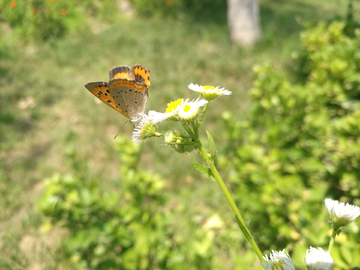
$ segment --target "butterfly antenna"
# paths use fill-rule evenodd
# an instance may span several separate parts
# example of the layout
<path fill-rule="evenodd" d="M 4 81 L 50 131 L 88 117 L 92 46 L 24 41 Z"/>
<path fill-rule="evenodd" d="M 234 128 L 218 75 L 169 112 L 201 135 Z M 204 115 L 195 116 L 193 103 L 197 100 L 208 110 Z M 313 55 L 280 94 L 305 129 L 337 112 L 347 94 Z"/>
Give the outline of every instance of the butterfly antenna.
<path fill-rule="evenodd" d="M 127 122 L 131 122 L 132 121 L 129 120 L 125 121 L 125 122 L 121 128 L 115 136 L 114 139 L 116 139 L 116 138 L 120 132 L 124 127 Z"/>

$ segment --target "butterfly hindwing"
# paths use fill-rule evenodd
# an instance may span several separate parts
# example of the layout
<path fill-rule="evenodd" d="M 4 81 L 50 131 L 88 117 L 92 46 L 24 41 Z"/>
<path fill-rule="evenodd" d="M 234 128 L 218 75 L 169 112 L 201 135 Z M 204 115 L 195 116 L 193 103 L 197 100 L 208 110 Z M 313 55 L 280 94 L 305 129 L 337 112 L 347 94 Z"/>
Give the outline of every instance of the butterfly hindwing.
<path fill-rule="evenodd" d="M 149 78 L 150 71 L 147 70 L 139 65 L 134 65 L 132 69 L 133 75 L 134 73 L 135 80 L 136 82 L 140 83 L 144 83 L 148 86 L 146 87 L 149 88 L 151 84 L 150 77 Z"/>
<path fill-rule="evenodd" d="M 146 85 L 137 83 L 134 81 L 129 81 L 122 79 L 114 79 L 109 82 L 109 86 L 110 92 L 117 105 L 124 111 L 129 114 L 131 120 L 137 119 L 145 110 L 148 98 L 148 89 Z"/>
<path fill-rule="evenodd" d="M 120 67 L 115 67 L 110 70 L 109 75 L 109 80 L 118 79 L 135 80 L 134 74 L 131 68 L 127 66 L 118 66 Z"/>

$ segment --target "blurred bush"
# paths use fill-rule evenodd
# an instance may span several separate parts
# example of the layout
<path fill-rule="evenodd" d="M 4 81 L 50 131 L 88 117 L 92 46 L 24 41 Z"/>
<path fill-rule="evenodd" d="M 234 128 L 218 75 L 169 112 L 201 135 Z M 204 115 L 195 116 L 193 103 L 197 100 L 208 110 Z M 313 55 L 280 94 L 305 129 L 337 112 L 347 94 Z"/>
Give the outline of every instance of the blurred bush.
<path fill-rule="evenodd" d="M 97 1 L 87 0 L 78 2 L 55 0 L 23 0 L 19 1 L 9 0 L 0 0 L 0 22 L 7 23 L 10 25 L 12 30 L 22 38 L 28 41 L 45 41 L 54 38 L 58 38 L 63 36 L 70 32 L 75 32 L 84 29 L 88 22 L 87 17 L 95 18 L 99 17 L 103 20 L 109 20 L 117 14 L 116 9 L 116 0 Z"/>
<path fill-rule="evenodd" d="M 237 203 L 250 224 L 250 229 L 254 232 L 262 250 L 289 248 L 296 263 L 303 265 L 305 250 L 311 246 L 327 247 L 329 239 L 330 227 L 327 222 L 323 199 L 328 197 L 359 205 L 360 154 L 360 30 L 355 30 L 352 35 L 344 35 L 345 23 L 335 21 L 329 25 L 322 23 L 315 27 L 309 28 L 301 34 L 302 49 L 293 55 L 295 60 L 294 67 L 289 69 L 287 74 L 275 69 L 274 65 L 268 64 L 253 67 L 256 77 L 251 91 L 252 105 L 247 121 L 239 122 L 228 113 L 223 114 L 227 128 L 225 135 L 228 143 L 226 152 L 230 157 L 220 159 L 220 164 L 227 168 L 232 186 L 237 198 Z M 352 259 L 360 256 L 359 231 L 356 225 L 348 236 L 346 232 L 343 237 L 347 238 L 346 249 L 351 249 Z M 360 266 L 359 262 L 339 255 L 339 269 L 349 269 Z M 344 254 L 340 248 L 339 254 Z"/>
<path fill-rule="evenodd" d="M 88 29 L 89 24 L 93 24 L 94 20 L 98 19 L 98 23 L 109 22 L 116 20 L 120 13 L 118 1 L 114 0 L 94 1 L 90 0 L 86 0 L 78 2 L 55 0 L 0 0 L 0 22 L 8 24 L 14 33 L 26 41 L 39 42 L 62 37 L 69 33 L 76 33 L 81 30 Z M 180 0 L 162 0 L 158 1 L 144 0 L 130 0 L 136 11 L 139 16 L 155 16 L 182 19 L 204 19 L 214 21 L 222 20 L 226 22 L 226 2 L 218 0 L 203 0 L 199 1 L 189 0 L 184 1 Z"/>
<path fill-rule="evenodd" d="M 70 237 L 66 241 L 66 246 L 69 256 L 75 264 L 85 269 L 211 269 L 213 262 L 213 233 L 211 229 L 204 229 L 192 220 L 179 220 L 178 216 L 181 212 L 181 206 L 174 208 L 166 204 L 165 181 L 158 176 L 149 174 L 136 169 L 136 165 L 140 154 L 140 145 L 131 143 L 130 139 L 119 138 L 117 147 L 120 153 L 122 176 L 116 188 L 111 192 L 105 192 L 99 188 L 99 181 L 78 177 L 82 172 L 62 176 L 58 174 L 44 181 L 46 188 L 45 192 L 38 202 L 38 207 L 48 218 L 48 222 L 44 224 L 44 228 L 50 228 L 55 225 L 65 227 L 69 231 Z M 84 169 L 76 165 L 72 168 Z"/>
<path fill-rule="evenodd" d="M 155 16 L 168 18 L 172 17 L 178 19 L 189 19 L 198 21 L 201 20 L 211 20 L 212 22 L 221 21 L 226 21 L 226 1 L 218 0 L 130 0 L 139 15 L 148 16 Z"/>

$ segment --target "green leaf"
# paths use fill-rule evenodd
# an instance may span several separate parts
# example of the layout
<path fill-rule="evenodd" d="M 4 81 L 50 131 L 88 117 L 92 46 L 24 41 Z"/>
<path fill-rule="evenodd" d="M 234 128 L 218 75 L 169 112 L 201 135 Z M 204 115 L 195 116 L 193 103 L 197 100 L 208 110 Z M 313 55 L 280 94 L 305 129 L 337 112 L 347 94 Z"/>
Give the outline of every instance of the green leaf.
<path fill-rule="evenodd" d="M 352 259 L 353 257 L 352 265 L 355 265 L 360 266 L 360 248 L 356 248 L 353 250 L 353 254 Z"/>
<path fill-rule="evenodd" d="M 334 246 L 333 247 L 331 254 L 331 255 L 333 259 L 335 263 L 336 261 L 336 266 L 340 268 L 341 269 L 349 269 L 349 265 L 345 262 L 340 253 L 340 251 L 338 247 Z"/>
<path fill-rule="evenodd" d="M 353 260 L 352 257 L 352 253 L 350 249 L 345 246 L 342 246 L 338 249 L 340 249 L 340 255 L 343 259 L 348 265 L 352 265 L 351 264 Z"/>
<path fill-rule="evenodd" d="M 196 163 L 192 163 L 192 164 L 196 170 L 197 169 L 200 172 L 206 176 L 213 178 L 214 178 L 214 177 L 210 169 L 207 167 L 201 164 Z"/>
<path fill-rule="evenodd" d="M 211 135 L 208 131 L 206 131 L 208 139 L 209 144 L 209 148 L 211 156 L 211 158 L 210 156 L 211 160 L 215 160 L 214 159 L 216 155 L 216 148 L 215 143 Z"/>

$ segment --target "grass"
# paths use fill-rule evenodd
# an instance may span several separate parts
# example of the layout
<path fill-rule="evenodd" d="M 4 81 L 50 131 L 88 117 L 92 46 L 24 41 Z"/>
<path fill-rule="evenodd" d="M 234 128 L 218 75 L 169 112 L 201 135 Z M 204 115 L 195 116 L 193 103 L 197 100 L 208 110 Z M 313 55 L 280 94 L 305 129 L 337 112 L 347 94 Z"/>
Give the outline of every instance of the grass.
<path fill-rule="evenodd" d="M 56 172 L 67 173 L 70 169 L 68 154 L 74 151 L 76 160 L 92 178 L 104 179 L 104 189 L 119 177 L 118 160 L 113 138 L 126 119 L 103 104 L 98 104 L 83 86 L 87 81 L 106 80 L 111 67 L 125 64 L 130 66 L 137 63 L 151 70 L 152 84 L 147 108 L 164 112 L 167 103 L 180 97 L 197 97 L 186 88 L 190 82 L 208 85 L 220 85 L 232 91 L 233 97 L 217 100 L 212 104 L 204 124 L 221 147 L 222 133 L 221 113 L 226 109 L 241 119 L 245 117 L 249 102 L 247 94 L 252 82 L 252 65 L 272 60 L 278 66 L 291 66 L 290 53 L 299 47 L 299 33 L 304 22 L 316 23 L 321 20 L 330 20 L 338 16 L 345 17 L 346 3 L 340 0 L 318 1 L 283 1 L 261 0 L 260 11 L 264 39 L 252 49 L 242 49 L 230 44 L 225 16 L 217 20 L 195 21 L 137 17 L 130 19 L 121 17 L 111 24 L 105 25 L 98 22 L 99 33 L 87 31 L 42 44 L 28 45 L 8 34 L 2 34 L 0 48 L 0 144 L 0 262 L 1 269 L 25 269 L 36 259 L 29 257 L 21 246 L 26 236 L 39 234 L 38 228 L 42 220 L 34 208 L 34 202 L 43 189 L 40 181 Z M 191 166 L 191 162 L 202 162 L 196 153 L 181 155 L 161 146 L 159 141 L 151 140 L 144 144 L 140 167 L 158 174 L 167 179 L 169 196 L 195 206 L 194 213 L 198 212 L 200 207 L 207 207 L 207 212 L 227 212 L 223 197 L 214 183 L 201 177 Z M 49 268 L 54 267 L 54 250 L 42 255 Z M 120 132 L 124 136 L 131 136 L 132 128 L 129 124 Z"/>

